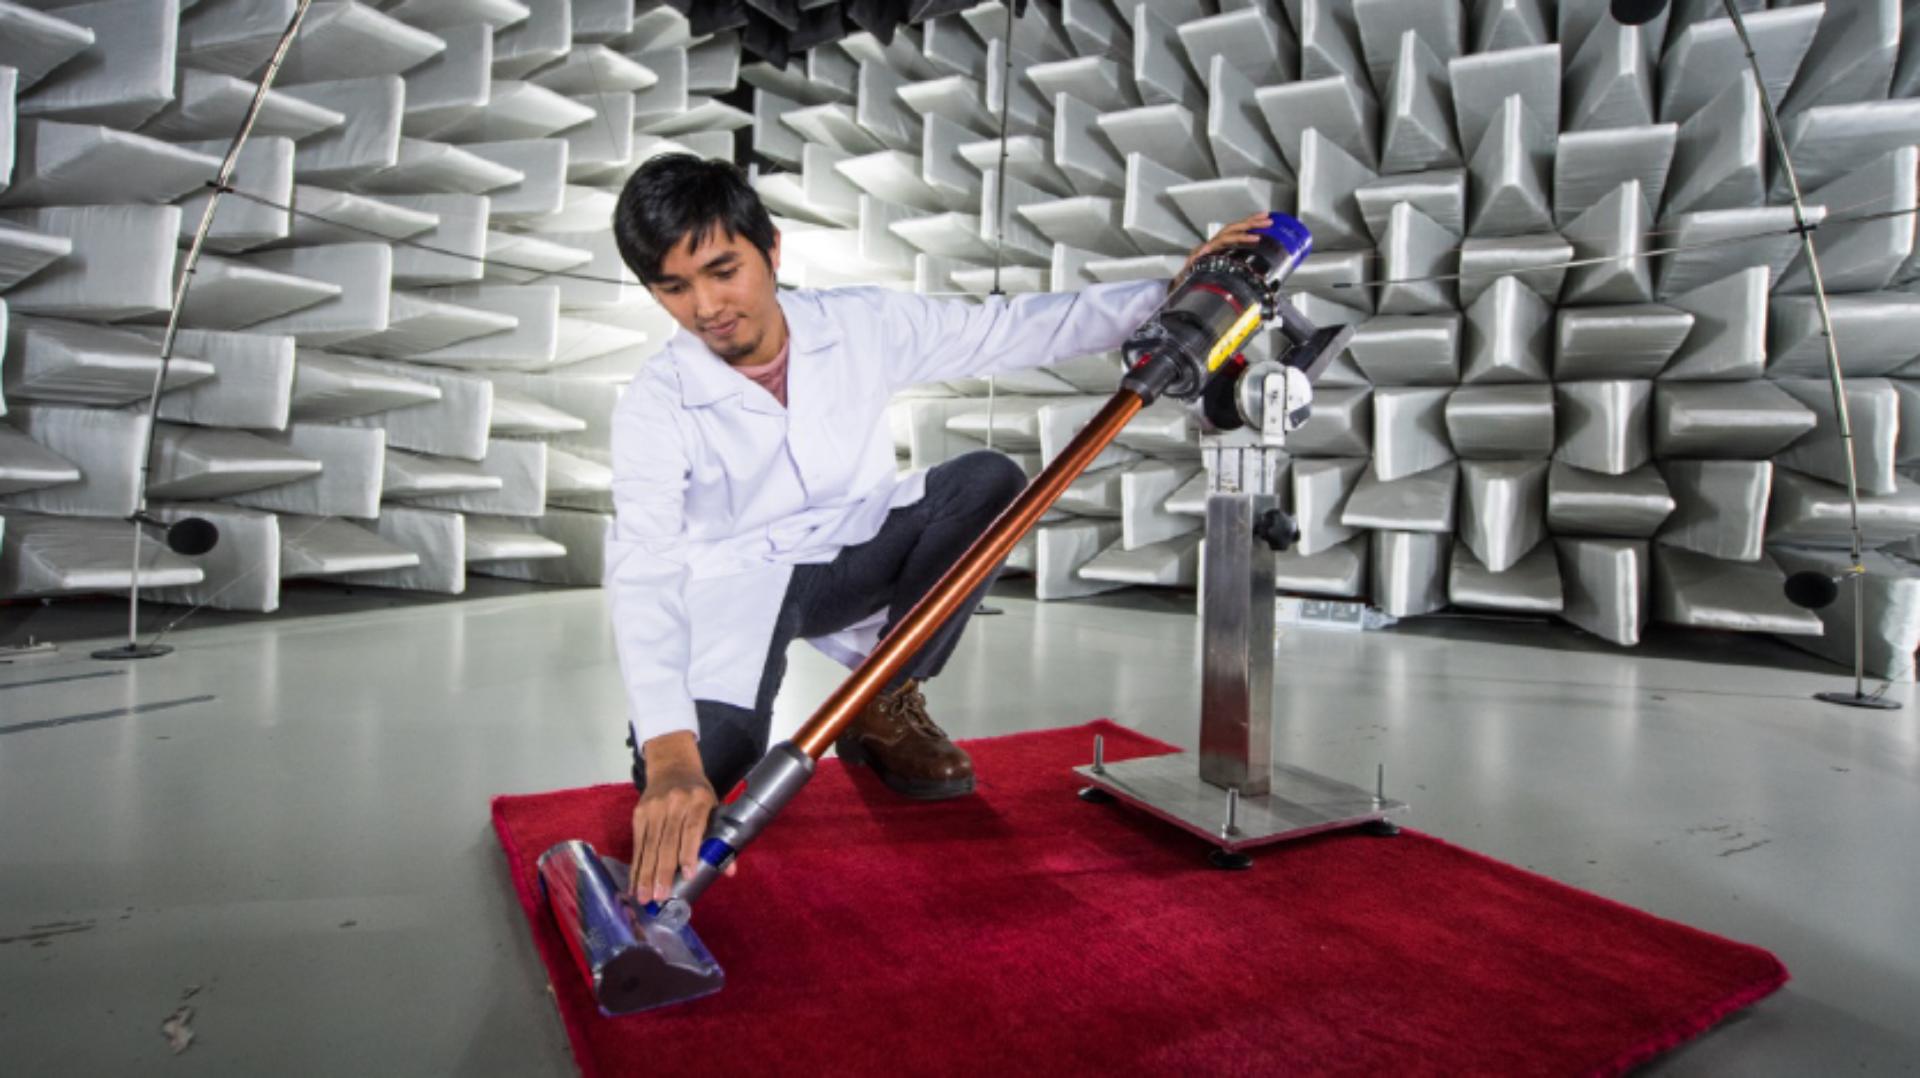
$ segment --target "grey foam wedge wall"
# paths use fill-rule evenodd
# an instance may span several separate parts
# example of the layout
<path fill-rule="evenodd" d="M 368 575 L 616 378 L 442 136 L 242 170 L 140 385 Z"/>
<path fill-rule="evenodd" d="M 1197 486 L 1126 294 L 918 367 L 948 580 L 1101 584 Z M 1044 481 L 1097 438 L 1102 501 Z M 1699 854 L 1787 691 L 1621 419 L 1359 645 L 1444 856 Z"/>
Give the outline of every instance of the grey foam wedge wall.
<path fill-rule="evenodd" d="M 639 160 L 673 148 L 732 158 L 735 131 L 753 117 L 715 99 L 738 88 L 739 52 L 730 36 L 695 40 L 679 12 L 654 4 L 331 2 L 314 4 L 238 163 L 235 194 L 223 198 L 188 304 L 160 411 L 151 494 L 161 520 L 196 514 L 220 526 L 223 545 L 197 559 L 155 550 L 143 578 L 163 601 L 267 612 L 278 606 L 282 579 L 324 578 L 459 593 L 469 571 L 572 584 L 597 584 L 609 511 L 608 423 L 620 390 L 673 328 L 620 263 L 606 224 L 615 192 Z M 0 4 L 0 316 L 6 323 L 0 370 L 10 414 L 0 412 L 0 596 L 125 589 L 130 567 L 114 564 L 147 430 L 137 411 L 152 383 L 176 258 L 203 214 L 210 180 L 295 3 L 183 4 L 175 0 L 114 0 L 42 11 Z"/>
<path fill-rule="evenodd" d="M 1559 615 L 1618 644 L 1634 643 L 1647 621 L 1780 632 L 1824 649 L 1806 621 L 1781 618 L 1767 586 L 1790 566 L 1845 546 L 1844 505 L 1808 283 L 1749 80 L 1705 77 L 1739 62 L 1730 25 L 1696 2 L 1643 29 L 1614 26 L 1600 4 L 1407 5 L 1388 0 L 1171 6 L 1089 1 L 1029 5 L 1008 36 L 1006 8 L 984 3 L 907 28 L 887 44 L 856 34 L 776 68 L 742 61 L 729 37 L 696 40 L 670 7 L 499 2 L 480 6 L 333 4 L 271 100 L 241 178 L 327 219 L 223 210 L 190 343 L 176 372 L 163 420 L 256 434 L 282 456 L 304 452 L 292 427 L 316 423 L 384 434 L 379 519 L 327 515 L 367 504 L 366 484 L 289 479 L 284 509 L 258 507 L 274 486 L 220 497 L 287 520 L 344 520 L 423 559 L 365 579 L 453 590 L 474 570 L 591 580 L 598 550 L 573 555 L 604 517 L 605 426 L 617 390 L 673 327 L 635 285 L 554 275 L 622 276 L 603 225 L 614 189 L 636 160 L 669 145 L 728 155 L 732 128 L 747 123 L 756 184 L 781 221 L 791 284 L 875 283 L 979 298 L 998 280 L 1010 292 L 1166 274 L 1211 226 L 1266 206 L 1295 212 L 1315 230 L 1320 250 L 1297 280 L 1314 318 L 1357 322 L 1356 348 L 1325 376 L 1320 410 L 1277 483 L 1303 518 L 1304 546 L 1281 560 L 1286 590 L 1367 599 L 1405 614 L 1451 605 Z M 170 170 L 218 152 L 287 5 L 257 4 L 242 17 L 132 2 L 34 12 L 31 44 L 0 59 L 18 195 L 0 194 L 0 300 L 8 304 L 9 441 L 0 445 L 0 492 L 9 515 L 98 521 L 129 479 L 109 423 L 62 431 L 57 415 L 101 411 L 146 354 L 118 334 L 146 334 L 197 192 L 166 190 Z M 1848 220 L 1914 208 L 1920 42 L 1897 0 L 1752 11 L 1750 24 L 1813 205 L 1860 437 L 1869 541 L 1897 568 L 1920 552 L 1920 347 L 1909 347 L 1920 274 L 1909 217 Z M 1158 412 L 1143 417 L 1015 558 L 1052 598 L 1117 586 L 1190 584 L 1204 486 L 1191 425 Z M 894 404 L 900 460 L 922 468 L 991 442 L 1034 470 L 1114 384 L 1111 356 L 1013 378 L 917 388 Z M 60 205 L 35 161 L 65 176 L 94 160 L 143 164 L 89 175 L 97 203 Z M 1912 673 L 1892 599 L 1872 621 L 1884 675 Z M 545 471 L 507 463 L 492 443 L 532 439 L 548 446 Z M 504 535 L 507 525 L 568 549 L 553 559 Z M 543 484 L 546 512 L 518 518 L 448 505 L 527 509 Z M 87 51 L 125 64 L 111 76 L 66 61 Z M 366 555 L 303 552 L 303 574 Z M 394 244 L 406 238 L 487 259 L 481 264 Z"/>
<path fill-rule="evenodd" d="M 749 64 L 759 114 L 783 120 L 756 134 L 770 188 L 807 224 L 827 232 L 880 216 L 915 249 L 914 288 L 981 292 L 1000 232 L 986 196 L 1004 189 L 1011 209 L 1001 254 L 1010 286 L 1059 288 L 1168 270 L 1178 250 L 1218 224 L 1267 205 L 1296 213 L 1314 229 L 1320 249 L 1296 282 L 1316 317 L 1357 322 L 1353 353 L 1330 371 L 1281 484 L 1302 520 L 1303 545 L 1282 558 L 1281 587 L 1306 594 L 1358 597 L 1407 615 L 1446 606 L 1556 614 L 1617 644 L 1634 644 L 1648 622 L 1779 633 L 1821 648 L 1819 633 L 1852 630 L 1780 608 L 1787 557 L 1844 545 L 1844 495 L 1810 292 L 1750 76 L 1707 78 L 1741 66 L 1731 24 L 1700 3 L 1637 30 L 1607 20 L 1603 4 L 1406 5 L 1389 0 L 1313 0 L 1189 10 L 1103 2 L 1036 5 L 1015 23 L 1007 180 L 996 175 L 1004 7 L 990 3 L 936 19 L 895 41 L 924 60 L 895 70 L 897 96 L 921 112 L 918 168 L 858 136 L 861 50 L 828 45 L 807 58 L 815 83 Z M 1910 216 L 1851 219 L 1914 210 L 1919 78 L 1920 36 L 1895 0 L 1869 0 L 1873 50 L 1860 72 L 1849 61 L 1855 11 L 1815 3 L 1752 13 L 1751 29 L 1803 171 L 1821 232 L 1862 456 L 1870 539 L 1900 566 L 1916 547 L 1920 339 L 1909 322 L 1920 277 Z M 1137 507 L 1188 466 L 1157 445 L 1131 444 L 1139 459 L 1109 458 L 1047 526 L 1042 594 L 1073 595 L 1062 562 L 1084 556 L 1077 576 L 1142 583 L 1184 580 L 1101 521 L 1198 512 L 1205 482 L 1191 474 L 1157 507 Z M 1110 387 L 1108 369 L 1002 380 L 990 418 L 978 384 L 921 391 L 896 406 L 902 458 L 923 466 L 981 444 L 988 428 L 1017 459 L 1044 459 L 1043 429 Z M 1891 602 L 1871 627 L 1899 659 L 1881 673 L 1910 677 L 1913 662 Z M 864 275 L 909 284 L 898 261 Z M 858 251 L 858 241 L 814 238 L 821 248 Z M 810 279 L 832 282 L 844 261 Z"/>

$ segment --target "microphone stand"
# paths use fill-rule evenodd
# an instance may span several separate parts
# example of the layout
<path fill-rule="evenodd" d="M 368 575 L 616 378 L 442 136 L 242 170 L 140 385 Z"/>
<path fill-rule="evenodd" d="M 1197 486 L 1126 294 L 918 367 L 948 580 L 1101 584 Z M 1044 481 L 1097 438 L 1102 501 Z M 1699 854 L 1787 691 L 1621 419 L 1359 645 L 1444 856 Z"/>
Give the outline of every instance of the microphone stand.
<path fill-rule="evenodd" d="M 1865 591 L 1864 540 L 1860 524 L 1857 461 L 1845 385 L 1822 271 L 1812 233 L 1815 228 L 1807 222 L 1802 192 L 1776 109 L 1764 81 L 1758 59 L 1739 10 L 1731 0 L 1721 1 L 1744 50 L 1763 108 L 1764 120 L 1790 190 L 1796 226 L 1809 269 L 1827 352 L 1828 367 L 1839 433 L 1843 444 L 1850 515 L 1850 542 L 1854 637 L 1854 691 L 1814 693 L 1815 699 L 1838 705 L 1879 710 L 1898 710 L 1899 702 L 1864 692 Z"/>
<path fill-rule="evenodd" d="M 129 660 L 159 657 L 172 653 L 172 646 L 137 642 L 143 528 L 154 522 L 147 515 L 147 491 L 157 433 L 157 410 L 177 338 L 184 302 L 221 198 L 228 190 L 238 159 L 312 0 L 300 0 L 273 53 L 238 131 L 229 146 L 215 179 L 209 183 L 210 196 L 179 273 L 162 343 L 159 366 L 156 371 L 147 408 L 147 442 L 135 488 L 135 511 L 129 519 L 133 536 L 133 548 L 127 642 L 122 646 L 94 651 L 91 657 L 98 660 Z"/>

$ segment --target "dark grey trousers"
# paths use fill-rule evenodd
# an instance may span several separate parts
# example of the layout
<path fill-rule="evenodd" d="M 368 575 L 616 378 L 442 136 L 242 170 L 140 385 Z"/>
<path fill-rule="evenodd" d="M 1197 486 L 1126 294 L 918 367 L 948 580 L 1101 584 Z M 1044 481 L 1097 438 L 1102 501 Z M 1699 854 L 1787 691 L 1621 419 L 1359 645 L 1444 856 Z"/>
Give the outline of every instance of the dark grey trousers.
<path fill-rule="evenodd" d="M 753 709 L 707 700 L 695 700 L 700 752 L 706 776 L 723 798 L 767 750 L 773 705 L 787 669 L 787 651 L 793 640 L 822 636 L 855 625 L 883 609 L 888 612 L 883 636 L 910 610 L 1025 487 L 1025 473 L 1009 458 L 991 450 L 970 452 L 928 470 L 923 500 L 890 512 L 878 534 L 865 543 L 842 550 L 832 562 L 796 566 L 777 619 Z M 938 630 L 887 687 L 939 674 L 955 647 L 979 599 L 998 574 L 998 566 L 979 591 Z M 645 790 L 644 764 L 636 747 L 633 774 L 636 787 Z"/>

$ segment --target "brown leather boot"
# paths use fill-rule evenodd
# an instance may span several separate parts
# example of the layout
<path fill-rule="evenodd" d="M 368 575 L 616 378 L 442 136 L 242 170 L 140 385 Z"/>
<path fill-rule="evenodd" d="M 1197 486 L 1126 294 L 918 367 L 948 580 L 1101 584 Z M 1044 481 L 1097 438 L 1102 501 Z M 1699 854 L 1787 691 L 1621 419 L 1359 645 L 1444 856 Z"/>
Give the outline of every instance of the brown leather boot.
<path fill-rule="evenodd" d="M 853 721 L 835 743 L 839 757 L 849 763 L 870 767 L 887 786 L 903 796 L 923 800 L 936 800 L 962 796 L 975 790 L 971 758 L 954 744 L 926 713 L 926 700 L 911 679 L 893 691 L 880 693 Z"/>

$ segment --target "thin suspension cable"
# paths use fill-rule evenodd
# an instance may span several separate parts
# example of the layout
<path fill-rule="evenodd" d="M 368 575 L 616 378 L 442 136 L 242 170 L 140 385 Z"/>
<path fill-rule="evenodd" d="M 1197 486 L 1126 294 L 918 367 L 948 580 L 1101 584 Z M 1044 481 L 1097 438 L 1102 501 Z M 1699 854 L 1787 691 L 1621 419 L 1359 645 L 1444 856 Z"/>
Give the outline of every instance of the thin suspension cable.
<path fill-rule="evenodd" d="M 221 189 L 234 197 L 332 227 L 357 232 L 390 244 L 540 278 L 555 278 L 593 283 L 639 287 L 635 280 L 564 270 L 555 270 L 478 256 L 406 238 L 397 238 L 360 225 L 315 213 L 230 185 Z M 1801 230 L 1795 225 L 1693 243 L 1519 267 L 1508 267 L 1471 273 L 1457 273 L 1408 278 L 1376 278 L 1355 282 L 1333 282 L 1327 287 L 1341 289 L 1471 278 L 1517 275 L 1704 250 L 1759 240 L 1797 236 Z M 1830 215 L 1808 225 L 1810 231 L 1920 215 L 1920 206 L 1869 213 Z M 983 293 L 967 291 L 932 291 L 921 294 L 932 296 L 979 296 Z M 1459 255 L 1467 249 L 1456 245 L 1442 254 Z M 1647 236 L 1675 234 L 1675 230 L 1642 233 Z M 1376 251 L 1326 253 L 1359 253 L 1378 260 Z M 1865 206 L 1882 200 L 1876 198 L 1857 204 Z"/>
<path fill-rule="evenodd" d="M 1333 282 L 1327 287 L 1340 289 L 1518 275 L 1705 250 L 1763 240 L 1799 236 L 1804 229 L 1795 226 L 1665 247 L 1656 247 L 1622 254 L 1594 256 L 1532 266 L 1512 266 L 1476 271 L 1403 278 L 1376 278 L 1352 282 Z M 1830 216 L 1807 225 L 1804 232 L 1817 232 L 1821 227 L 1862 224 L 1887 219 L 1920 214 L 1919 207 L 1853 216 Z M 1856 204 L 1863 207 L 1883 200 L 1876 198 Z M 1444 253 L 1459 254 L 1465 252 L 1462 246 Z M 1645 233 L 1649 235 L 1678 233 L 1671 231 L 1665 233 Z"/>
<path fill-rule="evenodd" d="M 1875 220 L 1876 216 L 1852 218 L 1843 215 L 1887 201 L 1887 196 L 1877 196 L 1836 208 L 1827 207 L 1827 215 L 1809 224 L 1809 231 L 1817 231 L 1821 224 L 1849 224 Z M 1686 230 L 1678 227 L 1646 229 L 1636 234 L 1644 238 L 1681 235 Z M 1359 254 L 1376 261 L 1384 258 L 1376 248 L 1333 250 L 1328 253 L 1351 255 Z M 1520 236 L 1470 237 L 1478 240 L 1496 242 L 1503 239 L 1522 239 L 1558 233 L 1532 233 Z M 1447 249 L 1446 254 L 1465 254 L 1467 245 L 1463 243 Z M 1745 207 L 1745 209 L 1790 210 L 1788 206 Z M 1911 214 L 1917 211 L 1911 209 L 1904 211 L 1892 211 L 1892 215 Z"/>
<path fill-rule="evenodd" d="M 156 645 L 174 630 L 236 586 L 253 578 L 271 563 L 266 559 L 260 559 L 249 569 L 230 580 L 182 613 L 164 624 L 147 642 L 148 646 Z M 325 524 L 338 518 L 338 514 L 328 514 L 317 519 L 309 526 L 290 538 L 283 537 L 281 543 L 296 543 Z M 286 514 L 276 514 L 281 521 L 286 519 Z"/>
<path fill-rule="evenodd" d="M 374 229 L 309 211 L 239 188 L 226 187 L 226 193 L 261 206 L 343 230 L 359 233 L 393 245 L 543 278 L 561 278 L 601 284 L 639 286 L 637 279 L 620 278 L 519 264 L 441 247 L 408 238 L 397 238 Z"/>

